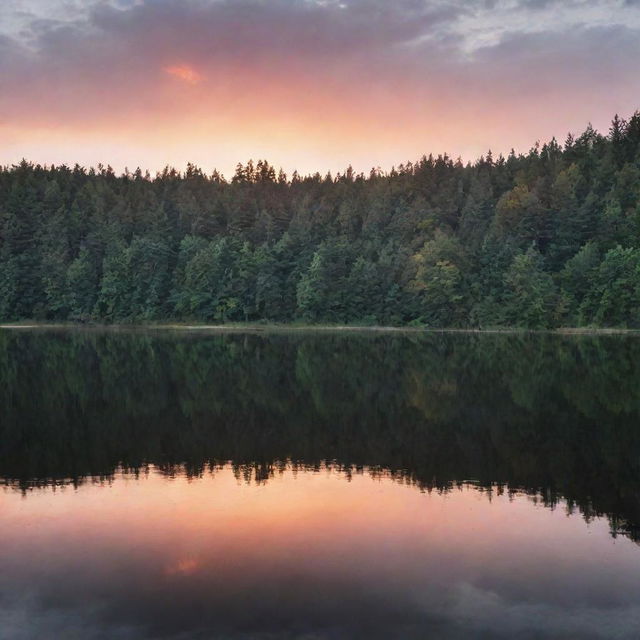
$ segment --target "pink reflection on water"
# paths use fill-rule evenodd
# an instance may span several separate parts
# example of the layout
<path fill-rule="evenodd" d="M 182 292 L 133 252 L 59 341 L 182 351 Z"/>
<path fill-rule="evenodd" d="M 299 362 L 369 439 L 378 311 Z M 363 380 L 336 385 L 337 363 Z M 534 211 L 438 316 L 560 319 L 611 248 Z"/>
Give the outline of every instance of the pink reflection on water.
<path fill-rule="evenodd" d="M 396 624 L 393 620 L 439 620 L 488 629 L 501 617 L 514 633 L 530 627 L 575 633 L 599 628 L 588 616 L 598 615 L 602 625 L 610 624 L 609 613 L 623 624 L 633 625 L 640 611 L 640 550 L 631 540 L 611 538 L 607 521 L 599 518 L 588 524 L 578 515 L 569 516 L 562 506 L 552 511 L 521 495 L 486 495 L 469 484 L 446 493 L 421 493 L 416 487 L 366 473 L 347 477 L 336 469 L 296 473 L 290 468 L 261 484 L 242 482 L 228 465 L 214 474 L 191 480 L 181 475 L 170 479 L 155 471 L 139 479 L 120 473 L 110 485 L 87 484 L 76 490 L 35 489 L 24 496 L 8 490 L 0 494 L 0 569 L 5 590 L 30 592 L 44 606 L 73 610 L 77 605 L 106 608 L 110 616 L 140 628 L 191 624 L 193 606 L 212 612 L 204 623 L 232 629 L 244 624 L 267 625 L 330 621 L 338 625 L 364 611 L 380 624 Z"/>

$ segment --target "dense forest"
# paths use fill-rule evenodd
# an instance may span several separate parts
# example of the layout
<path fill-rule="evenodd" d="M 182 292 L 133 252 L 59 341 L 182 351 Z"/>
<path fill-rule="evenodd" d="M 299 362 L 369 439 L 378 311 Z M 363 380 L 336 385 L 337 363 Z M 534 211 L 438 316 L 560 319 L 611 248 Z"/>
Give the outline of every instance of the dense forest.
<path fill-rule="evenodd" d="M 24 319 L 121 322 L 171 320 L 214 322 L 260 321 L 470 327 L 640 326 L 640 111 L 627 121 L 615 116 L 607 136 L 590 127 L 579 136 L 535 146 L 526 154 L 494 158 L 491 153 L 468 165 L 447 156 L 425 157 L 385 172 L 374 168 L 367 177 L 350 169 L 337 175 L 287 176 L 264 161 L 239 165 L 230 181 L 215 171 L 210 176 L 191 164 L 184 173 L 168 168 L 154 177 L 137 170 L 117 176 L 111 168 L 44 167 L 26 162 L 0 169 L 0 321 Z"/>

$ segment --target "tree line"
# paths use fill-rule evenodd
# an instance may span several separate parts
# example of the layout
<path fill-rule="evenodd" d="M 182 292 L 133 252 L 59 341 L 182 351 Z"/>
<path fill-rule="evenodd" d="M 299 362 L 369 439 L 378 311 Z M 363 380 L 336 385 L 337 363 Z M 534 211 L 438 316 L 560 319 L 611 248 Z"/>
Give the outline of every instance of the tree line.
<path fill-rule="evenodd" d="M 286 175 L 265 161 L 240 163 L 230 181 L 215 170 L 210 176 L 192 164 L 182 173 L 168 167 L 153 177 L 139 170 L 118 175 L 109 167 L 40 166 L 27 162 L 0 168 L 0 321 L 23 319 L 120 322 L 179 320 L 207 322 L 285 322 L 408 325 L 432 327 L 479 327 L 640 326 L 640 111 L 627 120 L 615 117 L 606 136 L 589 126 L 581 135 L 534 146 L 528 153 L 495 157 L 490 153 L 467 165 L 446 155 L 424 157 L 384 172 L 374 168 L 367 176 L 349 169 L 336 175 Z"/>

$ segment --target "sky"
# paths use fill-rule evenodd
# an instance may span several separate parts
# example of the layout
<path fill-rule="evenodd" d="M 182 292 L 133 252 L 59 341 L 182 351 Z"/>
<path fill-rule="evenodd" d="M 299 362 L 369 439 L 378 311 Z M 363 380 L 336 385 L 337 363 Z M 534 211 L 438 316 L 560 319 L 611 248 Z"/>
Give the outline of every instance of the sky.
<path fill-rule="evenodd" d="M 118 171 L 140 167 L 155 172 L 168 164 L 182 169 L 190 161 L 209 172 L 216 168 L 230 175 L 238 161 L 263 158 L 289 172 L 340 171 L 350 164 L 357 170 L 384 169 L 433 152 L 473 160 L 490 149 L 495 153 L 525 152 L 536 142 L 582 132 L 589 122 L 605 133 L 615 112 L 626 118 L 640 107 L 640 0 L 0 0 L 0 165 L 26 160 L 50 164 L 112 165 Z"/>

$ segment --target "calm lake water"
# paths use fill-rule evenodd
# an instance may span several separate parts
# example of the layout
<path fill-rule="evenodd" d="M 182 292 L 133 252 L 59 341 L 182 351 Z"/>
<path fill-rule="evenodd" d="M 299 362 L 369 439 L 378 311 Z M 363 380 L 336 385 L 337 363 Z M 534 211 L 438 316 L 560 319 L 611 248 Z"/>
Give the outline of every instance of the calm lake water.
<path fill-rule="evenodd" d="M 318 333 L 246 334 L 36 330 L 0 330 L 0 639 L 131 640 L 423 638 L 638 639 L 640 631 L 640 338 L 533 335 L 352 334 Z"/>

